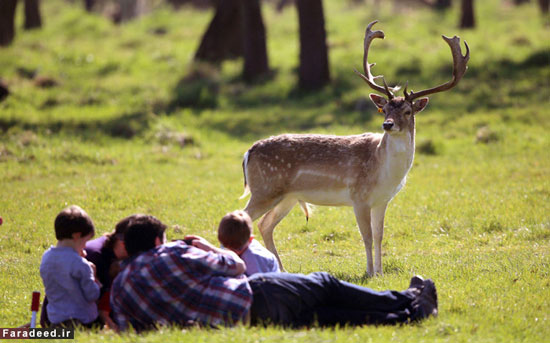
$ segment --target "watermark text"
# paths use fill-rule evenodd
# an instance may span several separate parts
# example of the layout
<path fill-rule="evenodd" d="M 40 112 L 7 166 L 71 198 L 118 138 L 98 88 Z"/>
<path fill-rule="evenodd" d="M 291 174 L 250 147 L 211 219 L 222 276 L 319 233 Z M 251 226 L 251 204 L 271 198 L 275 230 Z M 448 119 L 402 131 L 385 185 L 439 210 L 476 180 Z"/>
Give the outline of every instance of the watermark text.
<path fill-rule="evenodd" d="M 60 328 L 0 328 L 0 339 L 74 339 L 74 329 Z"/>

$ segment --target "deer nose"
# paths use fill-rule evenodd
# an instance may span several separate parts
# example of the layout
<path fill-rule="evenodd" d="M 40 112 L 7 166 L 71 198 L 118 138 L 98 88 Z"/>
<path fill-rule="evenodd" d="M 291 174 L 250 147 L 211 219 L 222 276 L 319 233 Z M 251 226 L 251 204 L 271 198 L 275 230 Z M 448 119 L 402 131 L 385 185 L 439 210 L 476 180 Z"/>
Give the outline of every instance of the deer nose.
<path fill-rule="evenodd" d="M 385 121 L 382 126 L 383 126 L 384 131 L 385 130 L 392 130 L 390 129 L 394 126 L 394 122 L 392 121 Z"/>

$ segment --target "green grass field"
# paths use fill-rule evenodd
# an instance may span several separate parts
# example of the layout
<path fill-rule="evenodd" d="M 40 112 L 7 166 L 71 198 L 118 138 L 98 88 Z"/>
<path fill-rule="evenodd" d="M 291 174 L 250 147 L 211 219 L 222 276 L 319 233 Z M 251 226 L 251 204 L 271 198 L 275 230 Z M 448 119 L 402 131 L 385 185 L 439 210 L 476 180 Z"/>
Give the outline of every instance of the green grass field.
<path fill-rule="evenodd" d="M 545 342 L 550 338 L 550 18 L 543 18 L 534 3 L 517 8 L 498 0 L 476 1 L 477 29 L 458 30 L 458 4 L 446 14 L 423 9 L 394 13 L 390 2 L 376 12 L 371 4 L 353 8 L 347 1 L 324 1 L 330 51 L 331 85 L 311 94 L 296 89 L 299 46 L 296 11 L 291 7 L 280 14 L 264 2 L 263 13 L 268 35 L 268 51 L 274 78 L 251 87 L 240 80 L 241 60 L 226 62 L 221 70 L 198 68 L 205 77 L 185 82 L 192 69 L 192 56 L 213 13 L 186 8 L 176 12 L 162 5 L 147 16 L 118 27 L 101 17 L 84 13 L 81 2 L 41 1 L 45 26 L 39 31 L 23 32 L 19 12 L 17 37 L 11 46 L 0 50 L 0 75 L 13 93 L 0 104 L 0 215 L 5 222 L 0 228 L 0 327 L 15 327 L 28 321 L 31 291 L 43 289 L 38 270 L 42 253 L 55 242 L 53 219 L 65 205 L 78 204 L 91 215 L 100 234 L 110 231 L 119 219 L 135 212 L 151 213 L 169 225 L 168 239 L 194 232 L 214 241 L 217 222 L 227 212 L 245 206 L 241 163 L 242 155 L 255 140 L 283 132 L 350 134 L 381 130 L 382 119 L 371 105 L 365 110 L 355 105 L 366 100 L 370 89 L 352 72 L 362 64 L 362 42 L 365 25 L 376 18 L 387 39 L 374 42 L 368 59 L 378 62 L 373 72 L 384 75 L 391 84 L 408 82 L 413 89 L 427 88 L 451 78 L 451 55 L 440 35 L 459 35 L 472 48 L 469 70 L 455 90 L 432 96 L 428 108 L 417 116 L 417 155 L 406 186 L 388 206 L 383 245 L 384 276 L 365 278 L 366 256 L 351 208 L 317 207 L 308 224 L 297 207 L 275 229 L 275 240 L 288 272 L 328 271 L 341 278 L 376 289 L 405 289 L 411 276 L 417 273 L 435 280 L 439 293 L 440 316 L 412 326 L 290 330 L 273 327 L 208 330 L 166 329 L 141 336 L 78 332 L 75 340 L 89 342 L 281 342 L 412 342 L 435 341 L 462 342 Z M 54 80 L 57 85 L 44 89 L 25 75 L 30 71 Z"/>

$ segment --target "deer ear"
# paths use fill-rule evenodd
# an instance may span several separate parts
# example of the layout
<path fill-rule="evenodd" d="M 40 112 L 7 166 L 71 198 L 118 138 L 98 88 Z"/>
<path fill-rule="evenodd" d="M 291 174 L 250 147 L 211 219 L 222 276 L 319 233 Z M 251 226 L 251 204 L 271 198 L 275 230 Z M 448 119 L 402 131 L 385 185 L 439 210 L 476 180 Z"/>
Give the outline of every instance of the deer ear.
<path fill-rule="evenodd" d="M 414 113 L 418 113 L 420 112 L 425 108 L 429 101 L 429 98 L 421 98 L 413 103 L 413 107 Z"/>
<path fill-rule="evenodd" d="M 369 94 L 369 96 L 372 101 L 379 109 L 383 108 L 383 106 L 387 104 L 387 102 L 386 98 L 383 97 L 373 93 Z"/>

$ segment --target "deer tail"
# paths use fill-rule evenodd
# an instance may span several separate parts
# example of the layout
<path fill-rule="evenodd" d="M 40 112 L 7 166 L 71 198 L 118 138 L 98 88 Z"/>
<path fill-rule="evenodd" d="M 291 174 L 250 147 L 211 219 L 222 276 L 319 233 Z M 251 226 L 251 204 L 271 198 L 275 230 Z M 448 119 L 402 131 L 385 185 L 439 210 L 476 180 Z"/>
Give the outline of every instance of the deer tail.
<path fill-rule="evenodd" d="M 247 151 L 244 155 L 242 164 L 244 180 L 244 191 L 242 195 L 241 195 L 239 199 L 242 199 L 246 197 L 250 194 L 250 189 L 248 185 L 247 176 L 247 167 L 249 155 L 249 151 Z"/>
<path fill-rule="evenodd" d="M 300 199 L 299 204 L 304 213 L 306 217 L 306 222 L 308 222 L 310 215 L 312 212 L 312 208 L 310 204 L 302 201 Z"/>

